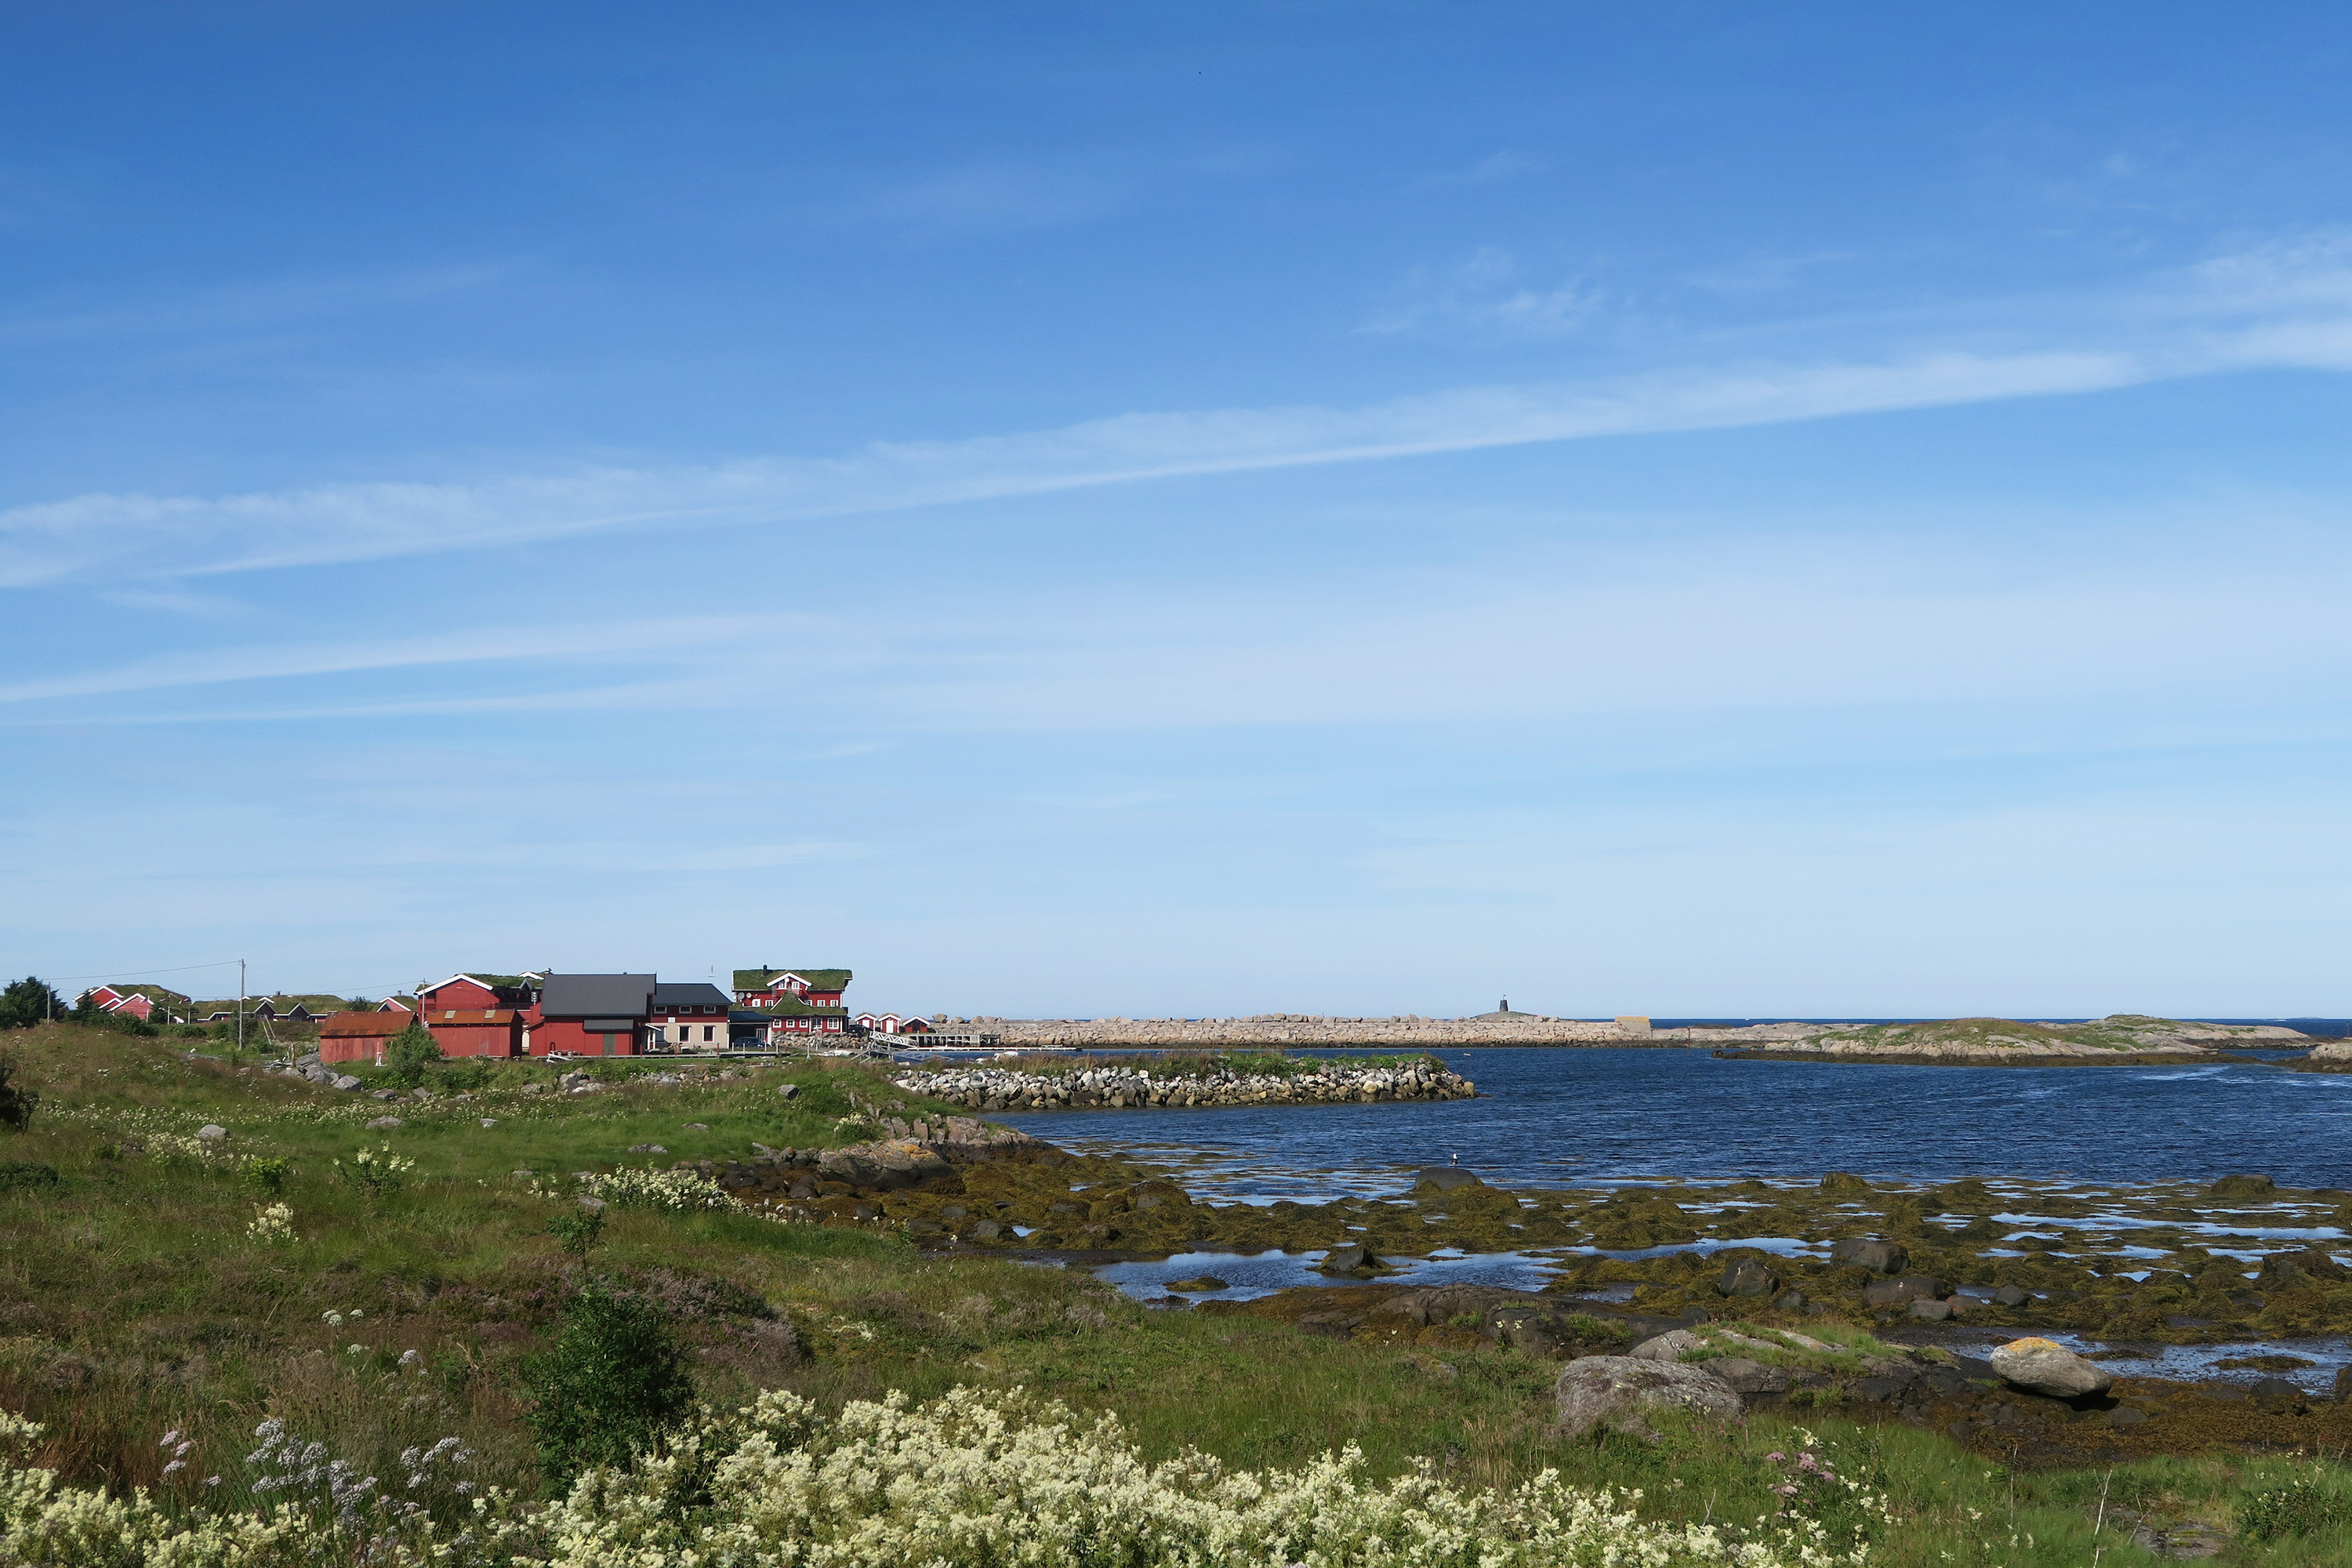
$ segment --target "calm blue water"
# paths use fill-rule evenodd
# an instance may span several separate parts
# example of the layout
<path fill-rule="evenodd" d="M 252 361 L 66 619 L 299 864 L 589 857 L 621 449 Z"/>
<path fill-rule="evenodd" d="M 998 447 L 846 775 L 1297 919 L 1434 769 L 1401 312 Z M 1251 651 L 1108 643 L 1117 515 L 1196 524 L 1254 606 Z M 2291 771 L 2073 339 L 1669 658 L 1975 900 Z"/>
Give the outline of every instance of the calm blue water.
<path fill-rule="evenodd" d="M 2294 1186 L 2352 1186 L 2352 1079 L 2233 1064 L 2151 1068 L 1920 1068 L 1720 1060 L 1696 1049 L 1517 1048 L 1434 1052 L 1477 1084 L 1484 1098 L 1469 1101 L 1290 1108 L 1045 1112 L 992 1117 L 1066 1146 L 1124 1151 L 1190 1163 L 1189 1185 L 1265 1200 L 1400 1191 L 1415 1167 L 1457 1161 L 1490 1181 L 1516 1186 L 1568 1186 L 1672 1178 L 1817 1180 L 1825 1170 L 1939 1181 L 1971 1173 L 2130 1184 L 2260 1171 Z"/>

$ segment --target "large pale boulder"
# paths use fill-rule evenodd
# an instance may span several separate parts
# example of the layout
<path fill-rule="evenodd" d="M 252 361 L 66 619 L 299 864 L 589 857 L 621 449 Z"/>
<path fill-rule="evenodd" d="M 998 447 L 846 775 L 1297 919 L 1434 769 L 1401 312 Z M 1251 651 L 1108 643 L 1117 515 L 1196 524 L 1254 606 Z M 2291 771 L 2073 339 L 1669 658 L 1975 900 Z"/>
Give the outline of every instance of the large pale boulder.
<path fill-rule="evenodd" d="M 2072 1398 L 2105 1393 L 2113 1385 L 2113 1375 L 2070 1350 L 2045 1338 L 2031 1337 L 2007 1342 L 1992 1351 L 1990 1360 L 1995 1373 L 2012 1386 L 2058 1398 Z"/>
<path fill-rule="evenodd" d="M 1674 1409 L 1720 1421 L 1738 1420 L 1742 1412 L 1741 1397 L 1727 1383 L 1701 1366 L 1622 1356 L 1593 1356 L 1570 1362 L 1554 1385 L 1560 1426 L 1565 1436 L 1582 1436 L 1601 1426 L 1650 1441 L 1659 1440 L 1644 1416 L 1654 1410 Z"/>

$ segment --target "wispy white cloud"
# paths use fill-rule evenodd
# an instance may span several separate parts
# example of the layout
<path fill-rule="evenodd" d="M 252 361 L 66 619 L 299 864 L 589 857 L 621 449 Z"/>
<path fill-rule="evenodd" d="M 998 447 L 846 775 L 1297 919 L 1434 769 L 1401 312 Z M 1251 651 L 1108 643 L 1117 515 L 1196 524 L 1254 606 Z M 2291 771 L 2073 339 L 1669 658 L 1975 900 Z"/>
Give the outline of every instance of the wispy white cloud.
<path fill-rule="evenodd" d="M 727 523 L 778 523 L 1195 475 L 1380 459 L 1626 434 L 1701 430 L 2110 389 L 2154 380 L 2266 366 L 2352 369 L 2352 248 L 2337 239 L 2244 253 L 2150 285 L 2065 331 L 2042 327 L 2042 346 L 1674 370 L 1597 381 L 1465 387 L 1354 407 L 1283 406 L 1123 415 L 1044 431 L 950 441 L 879 442 L 835 458 L 764 458 L 711 466 L 601 469 L 467 484 L 363 483 L 212 497 L 94 494 L 0 510 L 0 585 L 204 575 L 486 547 L 594 532 Z"/>
<path fill-rule="evenodd" d="M 1681 540 L 1610 562 L 1488 561 L 1455 571 L 1286 584 L 1281 591 L 1044 586 L 968 609 L 944 605 L 917 626 L 839 616 L 744 617 L 686 626 L 667 616 L 573 626 L 504 627 L 408 640 L 219 651 L 197 660 L 146 660 L 0 689 L 11 722 L 168 723 L 566 713 L 764 714 L 780 689 L 803 693 L 797 721 L 818 733 L 847 728 L 866 739 L 1321 726 L 1360 729 L 1524 723 L 1545 734 L 1603 736 L 1687 731 L 1713 752 L 1774 750 L 1822 734 L 1911 751 L 2222 743 L 2329 731 L 2352 721 L 2336 698 L 2352 668 L 2352 634 L 2330 612 L 2352 584 L 2352 558 L 2307 551 L 2293 581 L 2251 557 L 2239 576 L 2217 574 L 2198 552 L 2120 573 L 2107 559 L 2067 572 L 2041 558 L 2031 578 L 1990 561 L 1960 573 L 1943 553 L 1891 542 L 1878 550 L 1715 547 L 1696 557 Z M 520 671 L 503 691 L 445 675 L 462 666 Z M 1102 809 L 1150 804 L 1121 788 L 1085 802 Z M 2181 631 L 2219 623 L 2241 629 L 2220 644 Z M 368 674 L 359 688 L 318 678 Z"/>
<path fill-rule="evenodd" d="M 471 664 L 560 659 L 579 663 L 612 658 L 629 659 L 663 648 L 740 638 L 747 627 L 741 620 L 715 617 L 690 622 L 652 618 L 617 626 L 602 626 L 482 628 L 418 637 L 339 644 L 279 645 L 158 656 L 97 671 L 0 685 L 0 703 L 14 704 L 264 680 Z"/>
<path fill-rule="evenodd" d="M 1353 409 L 1299 407 L 1128 415 L 1038 433 L 950 442 L 878 443 L 842 459 L 757 459 L 717 467 L 594 470 L 561 478 L 526 477 L 483 484 L 356 484 L 211 498 L 100 494 L 0 510 L 0 585 L 26 585 L 69 578 L 187 576 L 374 559 L 624 530 L 700 523 L 789 521 L 1183 476 L 1366 460 L 1634 432 L 1699 429 L 2106 387 L 2142 379 L 2147 369 L 2126 354 L 2059 353 L 1991 357 L 1953 353 L 1900 363 L 1647 376 L 1599 384 L 1473 387 Z"/>
<path fill-rule="evenodd" d="M 472 264 L 437 268 L 370 273 L 301 275 L 165 295 L 97 308 L 62 301 L 39 309 L 18 308 L 0 317 L 0 343 L 84 342 L 92 339 L 151 337 L 257 328 L 439 298 L 488 286 L 509 275 L 512 268 L 503 265 Z"/>
<path fill-rule="evenodd" d="M 1480 339 L 1540 340 L 1565 336 L 1580 331 L 1603 309 L 1605 297 L 1597 287 L 1579 278 L 1540 279 L 1507 248 L 1484 246 L 1460 262 L 1442 267 L 1417 268 L 1409 272 L 1389 300 L 1367 321 L 1363 330 L 1379 334 L 1429 333 Z"/>

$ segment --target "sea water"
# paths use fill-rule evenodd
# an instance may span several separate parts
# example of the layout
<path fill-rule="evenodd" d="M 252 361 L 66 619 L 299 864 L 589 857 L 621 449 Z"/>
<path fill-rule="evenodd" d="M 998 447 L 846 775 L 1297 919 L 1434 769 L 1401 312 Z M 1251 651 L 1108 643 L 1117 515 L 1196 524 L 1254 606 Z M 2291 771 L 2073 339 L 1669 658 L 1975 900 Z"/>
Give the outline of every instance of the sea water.
<path fill-rule="evenodd" d="M 2108 1184 L 2192 1180 L 2254 1171 L 2296 1187 L 2352 1187 L 2352 1076 L 2294 1073 L 2266 1063 L 2082 1068 L 1900 1066 L 1722 1059 L 1695 1048 L 1517 1047 L 1433 1052 L 1479 1087 L 1477 1100 L 1402 1103 L 1031 1112 L 992 1117 L 1075 1150 L 1128 1153 L 1181 1166 L 1187 1184 L 1223 1199 L 1318 1201 L 1342 1194 L 1396 1194 L 1419 1167 L 1459 1163 L 1495 1185 L 1567 1188 L 1668 1180 L 1699 1183 L 1751 1178 L 1812 1183 L 1827 1171 L 1925 1181 L 2000 1175 Z"/>

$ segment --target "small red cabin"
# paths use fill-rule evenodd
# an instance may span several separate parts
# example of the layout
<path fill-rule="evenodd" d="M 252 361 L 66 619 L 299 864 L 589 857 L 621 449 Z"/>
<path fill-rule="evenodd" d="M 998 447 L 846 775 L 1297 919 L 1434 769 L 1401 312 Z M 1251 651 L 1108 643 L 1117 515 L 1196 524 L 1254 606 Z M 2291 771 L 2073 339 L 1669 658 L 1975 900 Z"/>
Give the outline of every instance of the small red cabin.
<path fill-rule="evenodd" d="M 425 1024 L 445 1057 L 512 1058 L 522 1054 L 523 1024 L 521 1012 L 509 1008 L 456 1009 L 445 1008 L 425 1014 Z M 363 1016 L 383 1017 L 382 1013 Z"/>
<path fill-rule="evenodd" d="M 387 1040 L 413 1023 L 413 1016 L 402 1009 L 389 1012 L 341 1012 L 330 1015 L 320 1022 L 319 1043 L 320 1060 L 330 1063 L 382 1062 Z"/>

